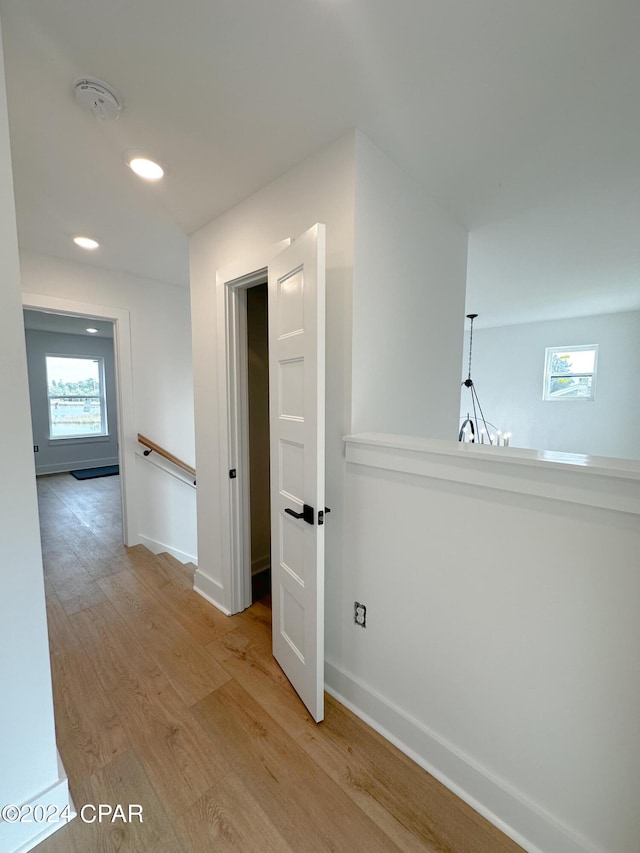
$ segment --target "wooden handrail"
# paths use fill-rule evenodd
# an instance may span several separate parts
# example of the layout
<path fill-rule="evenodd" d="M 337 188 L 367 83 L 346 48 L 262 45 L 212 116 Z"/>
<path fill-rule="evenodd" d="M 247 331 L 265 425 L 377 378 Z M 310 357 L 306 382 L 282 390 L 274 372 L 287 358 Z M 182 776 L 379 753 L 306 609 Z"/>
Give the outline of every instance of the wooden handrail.
<path fill-rule="evenodd" d="M 146 455 L 151 452 L 155 452 L 160 456 L 164 458 L 191 475 L 194 479 L 196 476 L 196 470 L 192 467 L 157 444 L 144 436 L 138 433 L 137 441 L 149 449 L 143 453 Z"/>

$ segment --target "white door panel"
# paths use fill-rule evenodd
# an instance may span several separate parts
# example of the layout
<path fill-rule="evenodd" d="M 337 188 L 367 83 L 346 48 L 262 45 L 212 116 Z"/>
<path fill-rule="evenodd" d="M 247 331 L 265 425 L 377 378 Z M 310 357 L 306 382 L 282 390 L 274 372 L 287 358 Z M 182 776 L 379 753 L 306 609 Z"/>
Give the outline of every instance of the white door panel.
<path fill-rule="evenodd" d="M 269 339 L 270 385 L 273 654 L 316 721 L 324 717 L 324 524 L 324 499 L 325 227 L 317 224 L 276 257 L 269 266 Z"/>

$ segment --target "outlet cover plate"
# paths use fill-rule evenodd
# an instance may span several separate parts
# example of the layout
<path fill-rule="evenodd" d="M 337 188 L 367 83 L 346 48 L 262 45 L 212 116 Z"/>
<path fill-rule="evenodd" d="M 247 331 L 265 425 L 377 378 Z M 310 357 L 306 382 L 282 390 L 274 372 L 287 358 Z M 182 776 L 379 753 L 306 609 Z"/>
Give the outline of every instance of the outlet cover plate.
<path fill-rule="evenodd" d="M 354 604 L 354 623 L 361 627 L 366 628 L 366 606 L 363 604 L 356 601 Z"/>

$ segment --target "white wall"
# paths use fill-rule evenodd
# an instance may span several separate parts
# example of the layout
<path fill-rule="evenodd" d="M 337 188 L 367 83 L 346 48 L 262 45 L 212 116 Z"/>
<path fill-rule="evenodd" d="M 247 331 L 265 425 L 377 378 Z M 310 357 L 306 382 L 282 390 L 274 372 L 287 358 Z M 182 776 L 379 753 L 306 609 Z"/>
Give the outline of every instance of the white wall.
<path fill-rule="evenodd" d="M 179 472 L 170 464 L 153 454 L 148 459 L 141 455 L 137 455 L 135 469 L 139 499 L 138 515 L 139 541 L 154 553 L 168 552 L 180 561 L 197 563 L 196 491 L 188 474 Z"/>
<path fill-rule="evenodd" d="M 329 257 L 327 320 L 327 502 L 328 506 L 325 628 L 328 687 L 532 851 L 547 853 L 637 853 L 638 823 L 640 686 L 635 658 L 640 636 L 635 610 L 638 597 L 638 473 L 621 488 L 617 510 L 575 503 L 582 475 L 552 467 L 545 489 L 538 493 L 538 475 L 515 465 L 497 470 L 494 460 L 463 459 L 468 485 L 440 473 L 419 477 L 345 462 L 341 435 L 349 431 L 352 400 L 354 423 L 370 426 L 397 423 L 404 433 L 430 430 L 455 436 L 461 379 L 465 237 L 458 227 L 429 205 L 381 155 L 356 133 L 337 141 L 194 235 L 190 242 L 195 379 L 200 571 L 208 594 L 223 607 L 228 599 L 229 573 L 222 556 L 221 488 L 229 474 L 220 468 L 216 271 L 232 263 L 240 269 L 283 238 L 298 235 L 316 221 L 326 222 Z M 410 402 L 430 380 L 421 374 L 446 369 L 443 412 L 433 412 L 436 385 L 414 405 Z M 353 625 L 353 601 L 367 604 L 367 629 Z M 520 493 L 507 491 L 516 476 L 531 488 Z M 555 500 L 556 486 L 573 495 L 569 501 Z M 625 496 L 636 501 L 635 516 L 625 511 Z M 437 443 L 461 449 L 455 441 Z"/>
<path fill-rule="evenodd" d="M 512 432 L 512 446 L 624 458 L 640 458 L 640 389 L 638 385 L 638 368 L 640 364 L 640 311 L 629 312 L 474 330 L 472 376 L 486 418 L 502 429 Z M 545 349 L 549 346 L 572 346 L 595 343 L 599 344 L 595 400 L 542 401 Z M 469 392 L 462 388 L 461 415 L 465 417 L 469 407 Z M 468 332 L 463 346 L 468 354 Z"/>
<path fill-rule="evenodd" d="M 188 290 L 118 272 L 23 251 L 20 255 L 23 291 L 72 301 L 122 309 L 130 313 L 133 384 L 133 434 L 124 437 L 124 441 L 136 444 L 136 432 L 144 434 L 189 464 L 194 464 L 193 380 Z M 165 474 L 158 483 L 153 472 L 141 475 L 139 464 L 130 473 L 136 480 L 137 507 L 140 527 L 133 535 L 152 547 L 167 545 L 190 560 L 197 554 L 195 537 L 195 496 L 192 490 Z M 160 489 L 169 517 L 184 518 L 185 523 L 173 529 L 171 542 L 166 541 L 165 515 L 151 511 L 160 497 L 155 489 Z"/>
<path fill-rule="evenodd" d="M 228 481 L 228 472 L 219 466 L 218 354 L 216 304 L 216 271 L 229 265 L 253 264 L 255 258 L 283 239 L 300 235 L 318 221 L 327 226 L 326 367 L 326 500 L 332 510 L 331 523 L 326 526 L 326 567 L 328 588 L 340 578 L 341 552 L 343 451 L 342 440 L 349 418 L 353 232 L 354 156 L 354 134 L 348 134 L 252 196 L 192 236 L 190 242 L 190 255 L 196 428 L 196 453 L 198 465 L 198 546 L 200 583 L 206 585 L 209 595 L 224 607 L 230 606 L 229 567 L 222 562 L 222 540 L 228 531 L 222 529 L 219 480 Z"/>
<path fill-rule="evenodd" d="M 3 67 L 0 40 L 0 261 L 2 272 L 0 295 L 0 396 L 6 403 L 10 401 L 11 417 L 5 419 L 0 450 L 2 477 L 0 485 L 0 512 L 2 587 L 0 598 L 0 682 L 3 688 L 0 709 L 0 803 L 20 805 L 42 794 L 59 782 L 55 736 L 36 492 L 27 383 L 27 374 L 14 203 Z M 37 834 L 41 827 L 0 822 L 0 849 L 11 851 Z M 58 802 L 53 794 L 45 802 Z"/>
<path fill-rule="evenodd" d="M 343 435 L 351 430 L 351 412 L 362 430 L 394 426 L 397 430 L 440 435 L 456 430 L 457 415 L 467 239 L 466 232 L 440 211 L 359 132 L 347 134 L 192 236 L 190 254 L 198 464 L 199 568 L 213 583 L 208 593 L 222 605 L 228 592 L 227 567 L 222 564 L 219 480 L 228 474 L 220 469 L 218 447 L 212 439 L 219 431 L 216 322 L 216 271 L 230 264 L 241 264 L 280 240 L 299 235 L 316 222 L 327 225 L 326 502 L 333 512 L 326 529 L 326 597 L 328 643 L 335 628 L 330 619 L 341 608 L 342 558 Z M 447 341 L 455 354 L 444 365 L 439 353 Z M 438 374 L 426 367 L 438 362 Z"/>
<path fill-rule="evenodd" d="M 429 254 L 443 268 L 417 297 L 408 286 L 425 260 L 423 229 L 406 237 L 402 252 L 409 255 L 405 300 L 393 305 L 382 284 L 395 281 L 375 238 L 369 199 L 394 198 L 388 216 L 409 219 L 416 206 L 415 194 L 396 172 L 369 148 L 359 171 L 359 150 L 369 147 L 358 135 L 340 140 L 191 237 L 191 254 L 198 458 L 201 568 L 222 605 L 228 579 L 221 552 L 220 492 L 219 435 L 215 281 L 216 269 L 251 258 L 278 240 L 301 233 L 316 220 L 326 221 L 329 250 L 327 503 L 333 510 L 327 521 L 326 626 L 327 685 L 361 714 L 532 851 L 547 853 L 635 853 L 640 832 L 636 805 L 640 782 L 640 681 L 636 660 L 640 639 L 636 608 L 640 591 L 637 558 L 640 547 L 638 492 L 640 472 L 612 487 L 617 506 L 579 503 L 583 474 L 552 466 L 542 489 L 540 471 L 468 457 L 463 462 L 467 485 L 444 473 L 439 460 L 430 476 L 414 476 L 345 462 L 341 436 L 349 427 L 352 352 L 354 420 L 383 423 L 389 406 L 406 433 L 428 422 L 455 435 L 462 354 L 462 270 L 466 243 L 457 226 L 432 210 L 442 254 Z M 449 331 L 441 337 L 432 329 L 421 357 L 440 368 L 455 365 L 455 377 L 447 379 L 447 413 L 438 426 L 428 407 L 412 410 L 403 397 L 416 394 L 422 377 L 417 370 L 405 384 L 400 367 L 409 350 L 404 329 L 417 334 L 430 310 Z M 367 604 L 367 629 L 353 625 L 353 601 Z M 352 244 L 355 248 L 353 342 L 350 313 Z M 397 354 L 396 374 L 389 373 L 381 362 L 388 351 Z M 376 363 L 382 372 L 379 386 L 367 378 Z M 441 279 L 450 282 L 446 299 L 438 294 Z M 522 494 L 511 487 L 516 477 L 524 484 Z M 456 440 L 436 444 L 460 450 Z"/>
<path fill-rule="evenodd" d="M 329 662 L 328 681 L 437 772 L 527 840 L 526 848 L 551 853 L 597 850 L 607 853 L 637 853 L 640 836 L 640 729 L 640 673 L 636 654 L 640 647 L 639 500 L 640 467 L 636 464 L 636 479 L 619 484 L 635 496 L 634 515 L 567 502 L 582 492 L 584 475 L 549 469 L 547 494 L 557 494 L 558 500 L 499 490 L 496 477 L 523 481 L 524 490 L 542 474 L 525 467 L 477 461 L 466 454 L 449 479 L 435 479 L 452 460 L 444 456 L 433 457 L 428 476 L 417 476 L 355 464 L 347 464 L 343 643 Z M 367 604 L 367 629 L 353 626 L 352 600 Z M 470 477 L 468 484 L 453 481 L 461 475 Z"/>
<path fill-rule="evenodd" d="M 356 165 L 353 342 L 353 432 L 376 430 L 449 439 L 457 433 L 458 398 L 466 276 L 467 231 L 451 218 L 362 134 L 357 134 Z"/>
<path fill-rule="evenodd" d="M 90 338 L 86 336 L 26 329 L 25 333 L 29 382 L 29 390 L 33 435 L 33 444 L 40 448 L 35 455 L 36 473 L 43 474 L 103 465 L 118 464 L 117 411 L 113 338 Z M 45 357 L 50 354 L 75 355 L 82 357 L 100 357 L 104 359 L 105 391 L 109 435 L 95 439 L 85 438 L 79 440 L 53 441 L 49 439 L 49 421 L 46 364 Z"/>

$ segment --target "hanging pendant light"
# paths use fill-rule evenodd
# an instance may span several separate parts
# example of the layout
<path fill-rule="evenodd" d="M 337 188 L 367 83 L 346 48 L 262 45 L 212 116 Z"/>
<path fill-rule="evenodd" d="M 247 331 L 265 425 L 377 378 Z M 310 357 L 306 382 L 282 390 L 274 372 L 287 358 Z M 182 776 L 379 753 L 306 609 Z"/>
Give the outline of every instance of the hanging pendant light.
<path fill-rule="evenodd" d="M 504 433 L 485 418 L 471 374 L 473 339 L 473 323 L 479 314 L 473 313 L 465 316 L 470 320 L 469 352 L 468 365 L 468 375 L 461 385 L 469 390 L 471 405 L 466 417 L 463 421 L 459 431 L 458 439 L 460 442 L 483 443 L 494 445 L 499 445 L 501 436 L 505 447 L 509 445 L 510 433 Z"/>

